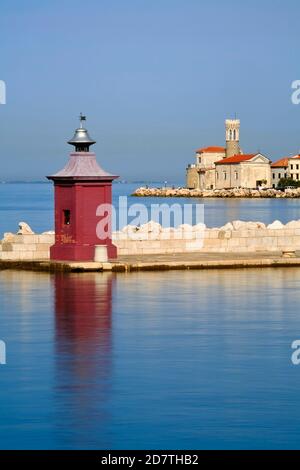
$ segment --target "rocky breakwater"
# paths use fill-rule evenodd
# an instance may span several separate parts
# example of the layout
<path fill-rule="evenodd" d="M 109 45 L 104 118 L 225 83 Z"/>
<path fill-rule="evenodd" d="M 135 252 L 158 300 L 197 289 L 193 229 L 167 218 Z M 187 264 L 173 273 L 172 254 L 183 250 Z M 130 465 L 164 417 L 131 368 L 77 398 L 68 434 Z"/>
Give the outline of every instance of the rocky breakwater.
<path fill-rule="evenodd" d="M 15 233 L 5 233 L 3 238 L 0 243 L 0 261 L 21 261 L 25 260 L 29 261 L 42 260 L 48 260 L 50 256 L 50 246 L 54 244 L 55 235 L 53 231 L 45 232 L 41 234 L 35 234 L 28 224 L 24 222 L 19 222 L 19 230 Z"/>
<path fill-rule="evenodd" d="M 181 197 L 214 198 L 300 198 L 300 188 L 287 189 L 284 191 L 276 189 L 261 189 L 259 190 L 239 188 L 233 189 L 198 190 L 194 189 L 192 190 L 185 188 L 153 188 L 141 187 L 136 189 L 132 195 L 138 197 Z"/>
<path fill-rule="evenodd" d="M 159 254 L 193 252 L 236 253 L 287 252 L 291 253 L 300 250 L 300 220 L 290 222 L 285 225 L 278 220 L 268 225 L 261 222 L 236 220 L 218 228 L 208 228 L 203 224 L 192 226 L 188 224 L 183 224 L 176 228 L 169 227 L 165 228 L 155 222 L 151 221 L 139 227 L 130 225 L 113 234 L 114 243 L 118 246 L 118 255 Z"/>

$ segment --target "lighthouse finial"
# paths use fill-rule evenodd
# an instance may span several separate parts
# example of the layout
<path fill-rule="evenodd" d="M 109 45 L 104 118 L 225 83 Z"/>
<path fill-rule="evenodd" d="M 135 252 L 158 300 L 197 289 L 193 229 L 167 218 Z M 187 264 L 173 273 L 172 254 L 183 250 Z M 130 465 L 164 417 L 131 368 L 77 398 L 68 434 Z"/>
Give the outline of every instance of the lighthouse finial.
<path fill-rule="evenodd" d="M 80 127 L 76 129 L 74 135 L 72 139 L 68 141 L 69 144 L 74 146 L 76 152 L 89 152 L 89 147 L 97 142 L 91 139 L 87 130 L 83 126 L 83 121 L 86 121 L 86 116 L 81 113 L 80 114 L 79 118 L 80 122 Z"/>
<path fill-rule="evenodd" d="M 80 128 L 84 127 L 83 126 L 83 121 L 86 121 L 86 116 L 81 113 L 80 114 L 79 118 L 80 120 Z"/>

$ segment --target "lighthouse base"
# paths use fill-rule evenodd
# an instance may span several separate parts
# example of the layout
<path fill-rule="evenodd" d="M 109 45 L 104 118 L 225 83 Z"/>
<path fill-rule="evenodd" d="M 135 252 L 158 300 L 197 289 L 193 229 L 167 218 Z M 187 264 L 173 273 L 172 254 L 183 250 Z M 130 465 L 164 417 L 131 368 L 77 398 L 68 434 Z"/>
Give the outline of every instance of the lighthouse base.
<path fill-rule="evenodd" d="M 94 261 L 95 253 L 95 246 L 93 245 L 61 244 L 56 244 L 50 247 L 50 259 L 57 261 Z M 108 259 L 117 259 L 117 247 L 111 243 L 106 245 L 107 249 Z"/>

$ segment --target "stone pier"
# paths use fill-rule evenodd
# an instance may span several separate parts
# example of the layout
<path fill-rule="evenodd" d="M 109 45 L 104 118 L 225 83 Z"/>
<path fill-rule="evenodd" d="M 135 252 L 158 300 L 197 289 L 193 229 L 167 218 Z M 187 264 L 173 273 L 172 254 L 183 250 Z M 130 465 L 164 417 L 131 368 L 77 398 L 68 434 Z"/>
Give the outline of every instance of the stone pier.
<path fill-rule="evenodd" d="M 16 234 L 6 233 L 0 245 L 0 269 L 12 268 L 17 269 L 32 269 L 44 271 L 101 271 L 105 270 L 120 271 L 178 269 L 230 268 L 245 267 L 257 267 L 300 266 L 300 220 L 292 221 L 284 225 L 279 220 L 267 225 L 260 222 L 248 222 L 236 220 L 218 228 L 208 228 L 203 224 L 192 226 L 187 224 L 174 228 L 164 228 L 158 223 L 151 221 L 139 227 L 130 226 L 124 227 L 121 231 L 113 233 L 113 242 L 118 248 L 118 260 L 105 263 L 60 261 L 50 261 L 50 247 L 54 242 L 54 232 L 45 232 L 41 234 L 34 234 L 30 228 L 22 229 Z"/>

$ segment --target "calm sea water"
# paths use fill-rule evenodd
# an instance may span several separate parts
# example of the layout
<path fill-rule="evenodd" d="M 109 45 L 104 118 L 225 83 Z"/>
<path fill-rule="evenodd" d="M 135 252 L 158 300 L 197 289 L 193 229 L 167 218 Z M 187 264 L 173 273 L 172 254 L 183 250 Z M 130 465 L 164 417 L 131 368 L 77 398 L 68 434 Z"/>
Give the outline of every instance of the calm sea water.
<path fill-rule="evenodd" d="M 84 449 L 187 448 L 300 448 L 300 368 L 291 364 L 291 342 L 300 337 L 300 269 L 286 269 L 144 273 L 124 275 L 86 274 L 58 275 L 10 271 L 0 272 L 1 322 L 1 337 L 7 342 L 7 366 L 0 366 L 0 448 Z"/>
<path fill-rule="evenodd" d="M 117 274 L 57 274 L 5 271 L 0 272 L 0 338 L 7 344 L 7 365 L 0 367 L 0 448 L 5 449 L 117 449 L 156 448 L 160 449 L 261 448 L 300 448 L 300 366 L 291 365 L 292 341 L 300 338 L 300 269 L 236 270 Z M 18 220 L 26 220 L 37 231 L 52 229 L 52 185 L 17 185 L 0 185 L 0 231 L 15 231 Z M 217 200 L 205 200 L 207 226 L 221 225 L 230 219 L 259 220 L 269 222 L 277 218 L 283 221 L 299 218 L 298 200 Z M 115 185 L 115 195 L 132 192 L 133 186 Z"/>

